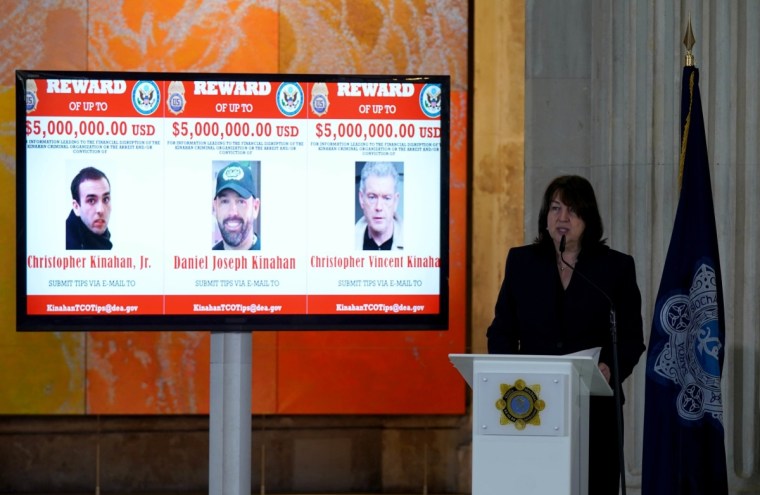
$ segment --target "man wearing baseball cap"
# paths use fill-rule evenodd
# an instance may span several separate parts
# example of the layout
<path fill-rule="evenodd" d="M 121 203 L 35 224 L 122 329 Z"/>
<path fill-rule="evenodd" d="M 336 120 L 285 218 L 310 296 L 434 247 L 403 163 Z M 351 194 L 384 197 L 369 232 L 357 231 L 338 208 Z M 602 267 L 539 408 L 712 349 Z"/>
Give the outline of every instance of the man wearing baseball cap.
<path fill-rule="evenodd" d="M 217 174 L 215 194 L 213 202 L 213 210 L 216 217 L 222 240 L 213 246 L 212 250 L 260 250 L 260 238 L 254 230 L 254 222 L 259 217 L 260 199 L 255 197 L 253 176 L 250 167 L 244 164 L 233 162 L 221 169 Z"/>

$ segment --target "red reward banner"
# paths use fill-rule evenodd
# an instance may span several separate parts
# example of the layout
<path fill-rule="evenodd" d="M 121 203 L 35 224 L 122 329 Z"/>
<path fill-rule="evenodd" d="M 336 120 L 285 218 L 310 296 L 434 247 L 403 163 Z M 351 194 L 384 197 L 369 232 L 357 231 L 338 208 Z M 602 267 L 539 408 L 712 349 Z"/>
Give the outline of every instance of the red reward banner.
<path fill-rule="evenodd" d="M 415 83 L 373 82 L 338 82 L 336 83 L 309 83 L 309 118 L 336 119 L 367 119 L 400 120 L 439 119 L 440 102 L 435 99 L 440 97 L 440 89 Z"/>
<path fill-rule="evenodd" d="M 440 116 L 440 89 L 433 85 L 414 83 L 364 81 L 354 82 L 309 83 L 268 81 L 185 81 L 54 79 L 30 80 L 27 86 L 28 116 L 80 117 L 225 118 L 255 119 L 272 118 L 422 120 L 438 120 Z"/>
<path fill-rule="evenodd" d="M 71 80 L 59 79 L 30 80 L 27 84 L 27 105 L 32 107 L 26 111 L 28 116 L 80 117 L 163 117 L 161 84 L 150 81 L 100 80 L 76 79 Z"/>
<path fill-rule="evenodd" d="M 297 83 L 287 83 L 264 81 L 177 81 L 166 84 L 167 92 L 166 118 L 231 118 L 248 119 L 306 117 L 303 108 L 304 96 L 302 86 Z"/>

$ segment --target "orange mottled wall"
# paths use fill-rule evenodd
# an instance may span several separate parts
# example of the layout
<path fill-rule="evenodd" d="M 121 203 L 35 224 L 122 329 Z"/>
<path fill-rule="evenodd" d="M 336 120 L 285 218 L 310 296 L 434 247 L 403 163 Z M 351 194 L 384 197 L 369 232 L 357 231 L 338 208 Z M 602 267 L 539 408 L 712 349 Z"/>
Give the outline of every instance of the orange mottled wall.
<path fill-rule="evenodd" d="M 273 414 L 443 414 L 464 412 L 465 385 L 448 362 L 447 354 L 466 350 L 467 220 L 467 0 L 288 0 L 251 2 L 239 0 L 194 1 L 188 0 L 65 0 L 41 2 L 6 0 L 0 35 L 0 190 L 10 206 L 0 212 L 0 414 L 206 414 L 209 409 L 209 332 L 70 332 L 16 333 L 15 328 L 15 140 L 14 69 L 188 71 L 197 72 L 447 74 L 452 76 L 451 223 L 451 279 L 450 330 L 442 332 L 408 332 L 401 329 L 384 332 L 253 332 L 253 413 Z"/>

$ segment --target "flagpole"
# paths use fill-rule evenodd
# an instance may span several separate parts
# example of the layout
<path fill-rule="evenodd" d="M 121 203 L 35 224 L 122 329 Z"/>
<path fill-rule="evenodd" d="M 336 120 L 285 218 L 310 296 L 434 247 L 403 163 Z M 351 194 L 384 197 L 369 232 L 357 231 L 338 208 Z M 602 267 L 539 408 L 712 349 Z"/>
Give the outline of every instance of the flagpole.
<path fill-rule="evenodd" d="M 689 15 L 689 19 L 685 35 L 684 36 L 683 43 L 686 49 L 684 65 L 686 67 L 695 67 L 695 58 L 692 52 L 692 49 L 695 43 L 695 38 L 692 30 L 691 15 Z M 678 178 L 679 192 L 681 187 L 683 174 L 684 163 L 685 163 L 683 154 L 685 153 L 686 148 L 683 142 L 681 144 L 681 155 L 679 159 L 679 171 Z M 688 132 L 683 132 L 682 140 L 688 138 Z"/>
<path fill-rule="evenodd" d="M 695 43 L 690 18 L 683 43 L 687 50 L 681 82 L 681 135 L 678 178 L 679 198 L 670 241 L 655 304 L 647 355 L 641 495 L 729 494 L 723 421 L 723 397 L 721 386 L 725 341 L 725 322 L 720 261 L 705 130 L 699 86 L 699 73 L 691 50 Z M 695 342 L 710 344 L 696 347 Z"/>
<path fill-rule="evenodd" d="M 695 63 L 695 59 L 691 51 L 695 43 L 695 39 L 692 28 L 691 20 L 691 16 L 690 14 L 688 23 L 687 28 L 683 41 L 684 46 L 686 47 L 685 62 L 685 66 L 690 67 L 694 67 Z"/>

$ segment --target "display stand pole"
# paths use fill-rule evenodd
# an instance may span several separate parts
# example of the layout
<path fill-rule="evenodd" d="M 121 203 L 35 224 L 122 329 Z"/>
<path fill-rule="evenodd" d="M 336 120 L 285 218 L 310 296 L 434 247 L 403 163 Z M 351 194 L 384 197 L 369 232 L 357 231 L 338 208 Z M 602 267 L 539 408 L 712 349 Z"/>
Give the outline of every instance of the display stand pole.
<path fill-rule="evenodd" d="M 210 381 L 209 456 L 209 495 L 251 495 L 251 417 L 252 375 L 252 332 L 217 332 L 211 331 Z"/>

